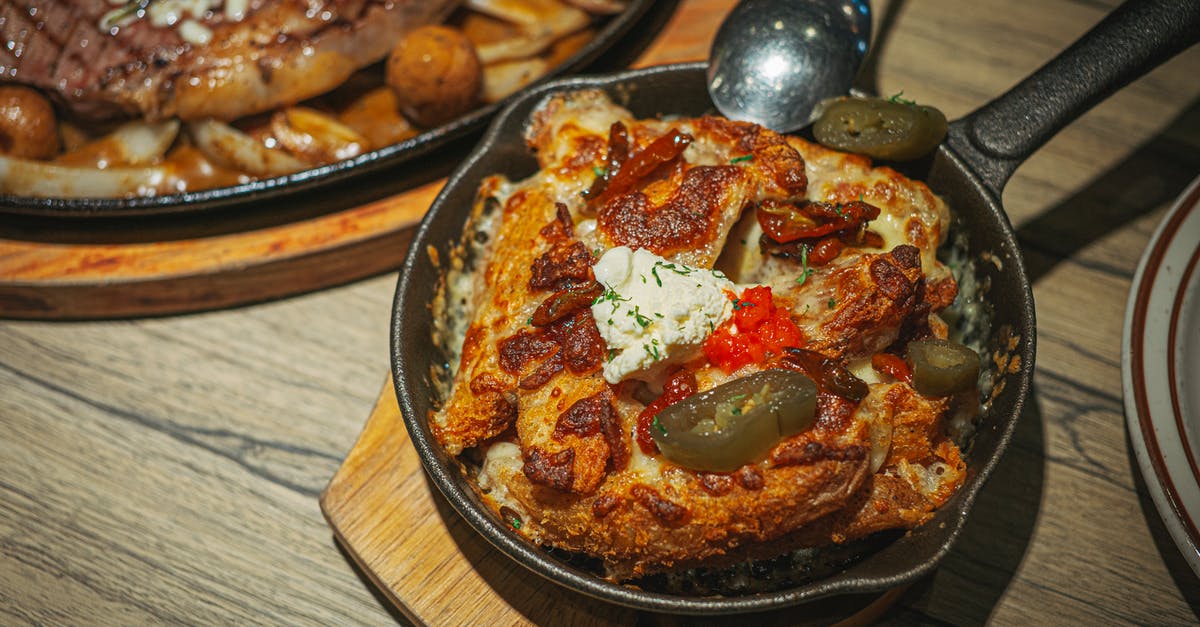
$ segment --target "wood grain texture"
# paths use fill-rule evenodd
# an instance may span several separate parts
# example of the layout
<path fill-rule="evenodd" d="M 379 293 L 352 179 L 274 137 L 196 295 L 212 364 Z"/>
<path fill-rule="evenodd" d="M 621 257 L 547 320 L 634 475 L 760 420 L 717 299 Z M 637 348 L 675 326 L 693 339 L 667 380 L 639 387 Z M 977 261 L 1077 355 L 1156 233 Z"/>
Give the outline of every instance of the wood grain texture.
<path fill-rule="evenodd" d="M 388 321 L 395 276 L 382 276 L 256 306 L 173 317 L 88 322 L 0 321 L 0 624 L 387 624 L 400 618 L 339 548 L 316 500 L 351 449 L 379 392 L 380 375 L 387 367 Z M 1166 206 L 1200 170 L 1200 50 L 1192 49 L 1119 93 L 1067 129 L 1018 170 L 1004 194 L 1035 282 L 1040 338 L 1035 388 L 1013 444 L 980 497 L 957 545 L 934 575 L 910 588 L 883 618 L 885 624 L 1196 624 L 1200 618 L 1200 585 L 1170 541 L 1146 493 L 1126 442 L 1120 384 L 1120 334 L 1126 297 L 1136 263 Z M 872 2 L 880 19 L 890 20 L 871 79 L 882 93 L 897 93 L 938 104 L 953 118 L 972 110 L 1023 77 L 1098 21 L 1115 2 L 1057 0 Z M 712 6 L 708 0 L 683 0 L 679 7 Z"/>

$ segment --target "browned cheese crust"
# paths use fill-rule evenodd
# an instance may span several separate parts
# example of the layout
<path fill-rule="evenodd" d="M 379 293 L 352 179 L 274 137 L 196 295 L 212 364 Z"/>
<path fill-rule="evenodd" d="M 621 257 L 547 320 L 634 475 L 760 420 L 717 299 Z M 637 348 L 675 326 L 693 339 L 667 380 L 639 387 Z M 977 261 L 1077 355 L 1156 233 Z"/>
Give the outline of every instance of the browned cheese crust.
<path fill-rule="evenodd" d="M 794 547 L 842 542 L 888 528 L 911 528 L 924 522 L 961 484 L 965 467 L 944 425 L 951 399 L 922 397 L 908 384 L 859 365 L 909 334 L 945 334 L 936 314 L 954 299 L 955 282 L 934 256 L 948 222 L 947 208 L 927 187 L 860 157 L 842 154 L 752 125 L 716 118 L 637 120 L 596 91 L 549 97 L 535 112 L 526 136 L 542 170 L 518 184 L 494 178 L 483 183 L 477 215 L 488 201 L 500 203 L 485 261 L 471 279 L 465 338 L 449 398 L 430 418 L 437 438 L 453 455 L 478 446 L 483 459 L 478 488 L 496 509 L 521 518 L 520 532 L 537 542 L 601 557 L 615 580 L 700 564 L 715 565 Z M 699 473 L 643 451 L 635 437 L 650 388 L 638 381 L 607 382 L 600 373 L 607 351 L 589 307 L 600 291 L 590 266 L 608 249 L 620 245 L 647 249 L 673 262 L 725 270 L 737 283 L 768 285 L 806 338 L 806 346 L 857 372 L 869 382 L 869 395 L 859 403 L 822 391 L 814 427 L 780 442 L 763 460 L 730 473 Z M 851 247 L 801 283 L 799 261 L 762 252 L 752 208 L 766 201 L 806 200 L 845 203 L 861 200 L 878 207 L 882 246 Z M 770 365 L 755 363 L 728 374 L 700 357 L 687 365 L 702 390 Z"/>

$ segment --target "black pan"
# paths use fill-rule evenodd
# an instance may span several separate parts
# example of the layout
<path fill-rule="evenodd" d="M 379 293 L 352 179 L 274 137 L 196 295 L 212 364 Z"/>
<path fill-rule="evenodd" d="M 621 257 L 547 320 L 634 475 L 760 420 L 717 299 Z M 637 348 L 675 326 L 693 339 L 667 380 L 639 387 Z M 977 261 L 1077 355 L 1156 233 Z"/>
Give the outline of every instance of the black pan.
<path fill-rule="evenodd" d="M 94 218 L 209 213 L 232 208 L 245 209 L 282 199 L 295 200 L 301 192 L 306 194 L 347 183 L 385 169 L 396 172 L 399 167 L 451 144 L 456 140 L 480 129 L 506 104 L 519 97 L 519 93 L 503 101 L 476 109 L 454 120 L 401 142 L 365 153 L 354 158 L 294 173 L 232 186 L 152 197 L 124 198 L 43 198 L 0 194 L 0 213 L 47 217 Z M 626 10 L 606 21 L 593 39 L 546 75 L 541 81 L 583 70 L 623 38 L 653 5 L 653 0 L 631 0 Z"/>
<path fill-rule="evenodd" d="M 525 95 L 499 115 L 471 157 L 454 172 L 418 230 L 402 269 L 394 303 L 392 334 L 392 362 L 398 399 L 408 429 L 428 474 L 455 509 L 496 547 L 526 567 L 552 581 L 597 598 L 640 609 L 691 614 L 735 613 L 779 608 L 835 594 L 874 592 L 910 582 L 932 571 L 951 548 L 978 493 L 1012 436 L 1031 382 L 1035 349 L 1035 319 L 1031 288 L 1013 231 L 1000 203 L 1001 188 L 1018 165 L 1060 129 L 1104 97 L 1196 41 L 1200 28 L 1200 3 L 1178 0 L 1125 4 L 1065 52 L 1004 95 L 951 125 L 948 139 L 932 158 L 907 169 L 946 199 L 957 217 L 954 228 L 965 234 L 969 255 L 977 259 L 988 253 L 1000 263 L 977 263 L 979 279 L 991 285 L 985 296 L 991 307 L 991 349 L 1001 349 L 1009 336 L 1019 339 L 1012 354 L 1019 359 L 1020 369 L 1002 379 L 966 455 L 969 475 L 964 486 L 927 524 L 872 551 L 840 572 L 777 592 L 725 597 L 690 597 L 656 592 L 610 583 L 567 560 L 543 551 L 514 533 L 485 506 L 432 435 L 426 419 L 434 395 L 428 373 L 436 364 L 430 338 L 432 320 L 428 305 L 434 297 L 439 269 L 431 263 L 428 247 L 437 248 L 441 259 L 449 258 L 449 248 L 459 240 L 480 179 L 497 171 L 515 180 L 531 174 L 537 167 L 519 139 L 531 110 L 550 92 L 588 88 L 603 89 L 641 118 L 664 114 L 700 115 L 714 109 L 705 90 L 704 64 L 664 66 L 605 76 L 557 81 Z"/>

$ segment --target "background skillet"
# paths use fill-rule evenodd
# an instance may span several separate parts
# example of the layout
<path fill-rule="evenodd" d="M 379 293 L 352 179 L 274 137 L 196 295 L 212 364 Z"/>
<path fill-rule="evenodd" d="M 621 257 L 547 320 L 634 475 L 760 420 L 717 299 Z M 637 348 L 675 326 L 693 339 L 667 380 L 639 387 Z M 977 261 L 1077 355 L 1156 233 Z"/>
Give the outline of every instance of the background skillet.
<path fill-rule="evenodd" d="M 480 129 L 502 108 L 523 92 L 519 92 L 502 101 L 478 108 L 455 120 L 398 143 L 365 153 L 357 157 L 277 177 L 260 179 L 239 185 L 152 197 L 124 198 L 43 198 L 0 194 L 0 213 L 51 217 L 96 218 L 207 213 L 224 209 L 243 208 L 267 201 L 281 199 L 349 182 L 363 176 L 403 165 L 434 152 Z M 621 40 L 653 5 L 653 0 L 631 0 L 626 10 L 606 21 L 593 39 L 563 63 L 550 70 L 538 83 L 583 70 Z M 428 181 L 428 174 L 422 173 L 422 179 L 413 183 L 417 184 Z"/>

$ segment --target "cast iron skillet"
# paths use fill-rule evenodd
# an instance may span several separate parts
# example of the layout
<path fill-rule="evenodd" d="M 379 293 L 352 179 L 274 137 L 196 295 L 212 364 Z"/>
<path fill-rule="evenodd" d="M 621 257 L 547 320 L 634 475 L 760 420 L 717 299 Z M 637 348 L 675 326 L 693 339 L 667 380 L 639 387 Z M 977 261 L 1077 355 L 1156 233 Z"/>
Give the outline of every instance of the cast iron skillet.
<path fill-rule="evenodd" d="M 0 194 L 0 213 L 48 217 L 99 218 L 156 215 L 191 214 L 216 211 L 237 206 L 251 206 L 321 188 L 342 184 L 386 168 L 394 170 L 479 129 L 507 103 L 515 97 L 479 108 L 450 122 L 401 142 L 365 153 L 354 158 L 294 173 L 232 186 L 162 196 L 129 198 L 45 198 Z M 653 5 L 653 0 L 631 0 L 626 10 L 608 19 L 595 37 L 568 59 L 549 72 L 542 80 L 579 71 L 598 59 L 609 47 L 621 40 Z"/>
<path fill-rule="evenodd" d="M 878 591 L 912 581 L 930 572 L 951 549 L 974 499 L 1011 437 L 1030 385 L 1034 365 L 1035 323 L 1031 289 L 1013 230 L 1000 205 L 1000 191 L 1018 165 L 1060 129 L 1104 97 L 1196 41 L 1200 28 L 1200 5 L 1185 0 L 1125 4 L 1062 54 L 1004 95 L 953 124 L 946 142 L 931 159 L 910 172 L 947 200 L 958 220 L 954 228 L 965 233 L 971 258 L 988 252 L 1001 263 L 977 263 L 980 280 L 991 283 L 985 297 L 992 307 L 992 349 L 1000 347 L 1006 329 L 1016 336 L 1020 370 L 1008 376 L 983 419 L 966 456 L 969 477 L 960 491 L 926 524 L 830 576 L 778 592 L 726 597 L 685 597 L 613 584 L 542 551 L 513 532 L 484 505 L 430 432 L 427 420 L 434 396 L 428 372 L 438 358 L 431 346 L 431 315 L 428 304 L 433 301 L 440 269 L 430 261 L 429 246 L 447 260 L 450 247 L 459 240 L 479 182 L 486 174 L 501 173 L 516 181 L 532 173 L 537 165 L 520 140 L 529 114 L 549 93 L 589 88 L 603 89 L 641 118 L 661 114 L 700 115 L 714 109 L 705 90 L 704 64 L 663 66 L 605 76 L 577 78 L 554 82 L 524 95 L 497 118 L 473 154 L 455 172 L 421 224 L 402 269 L 394 303 L 392 330 L 392 363 L 398 398 L 411 438 L 429 475 L 455 509 L 495 546 L 521 564 L 552 581 L 600 599 L 647 610 L 695 614 L 735 613 L 779 608 L 829 595 Z"/>

